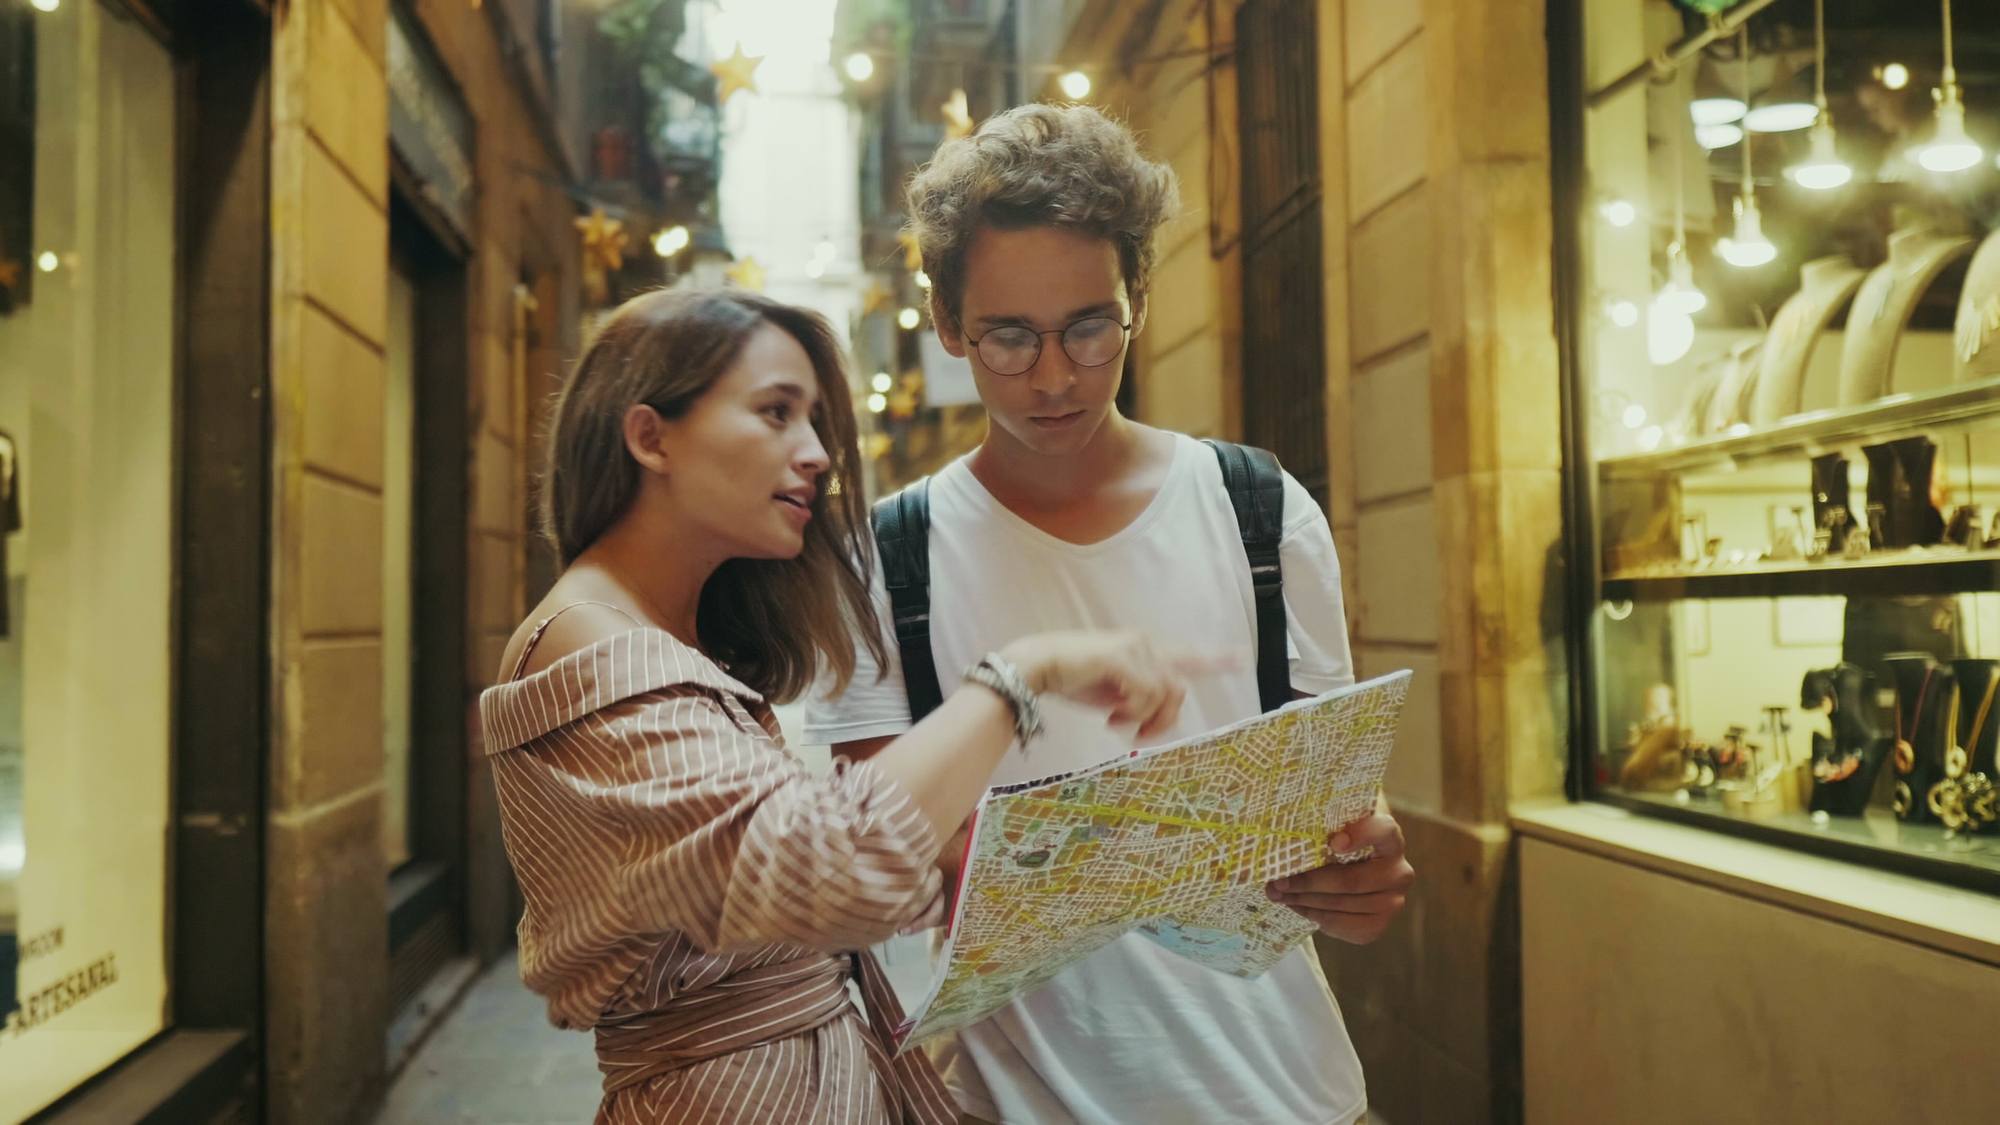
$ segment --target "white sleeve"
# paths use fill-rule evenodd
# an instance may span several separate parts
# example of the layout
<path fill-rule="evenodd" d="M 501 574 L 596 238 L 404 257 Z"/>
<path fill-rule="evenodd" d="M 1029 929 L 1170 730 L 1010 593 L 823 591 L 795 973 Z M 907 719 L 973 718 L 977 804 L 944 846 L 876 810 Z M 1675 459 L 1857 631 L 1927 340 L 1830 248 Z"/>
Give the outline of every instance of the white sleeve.
<path fill-rule="evenodd" d="M 1285 474 L 1284 504 L 1285 518 L 1280 548 L 1283 591 L 1286 604 L 1291 681 L 1295 691 L 1316 694 L 1355 683 L 1345 617 L 1340 566 L 1327 519 L 1315 500 L 1289 473 Z"/>
<path fill-rule="evenodd" d="M 827 745 L 850 741 L 902 734 L 913 726 L 894 631 L 893 619 L 879 558 L 871 578 L 871 589 L 890 660 L 888 669 L 880 669 L 865 644 L 857 642 L 855 672 L 844 693 L 828 699 L 828 683 L 816 684 L 805 699 L 804 744 Z"/>

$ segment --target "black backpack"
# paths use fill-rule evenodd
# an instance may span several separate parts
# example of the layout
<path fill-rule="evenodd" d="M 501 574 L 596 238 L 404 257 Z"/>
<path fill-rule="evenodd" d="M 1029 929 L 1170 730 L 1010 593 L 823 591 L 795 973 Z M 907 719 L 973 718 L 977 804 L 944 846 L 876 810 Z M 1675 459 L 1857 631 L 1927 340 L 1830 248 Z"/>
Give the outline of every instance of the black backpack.
<path fill-rule="evenodd" d="M 1268 712 L 1292 700 L 1280 555 L 1283 526 L 1283 475 L 1276 458 L 1266 450 L 1209 439 L 1220 465 L 1250 566 L 1255 599 L 1258 683 L 1261 709 Z M 890 599 L 912 721 L 920 721 L 943 701 L 930 640 L 929 524 L 928 477 L 875 504 L 873 526 Z"/>

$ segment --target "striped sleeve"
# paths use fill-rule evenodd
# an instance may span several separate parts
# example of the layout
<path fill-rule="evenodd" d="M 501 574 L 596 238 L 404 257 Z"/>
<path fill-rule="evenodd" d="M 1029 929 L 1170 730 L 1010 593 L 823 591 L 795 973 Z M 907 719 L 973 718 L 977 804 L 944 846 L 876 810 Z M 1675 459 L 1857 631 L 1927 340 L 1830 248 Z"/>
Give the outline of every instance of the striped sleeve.
<path fill-rule="evenodd" d="M 899 786 L 864 762 L 822 778 L 734 719 L 717 696 L 682 686 L 637 695 L 610 705 L 523 748 L 540 767 L 530 785 L 543 822 L 617 826 L 616 833 L 584 832 L 618 848 L 601 862 L 570 865 L 568 885 L 557 893 L 593 905 L 615 903 L 631 933 L 680 931 L 705 952 L 729 954 L 779 942 L 828 951 L 853 950 L 885 939 L 920 914 L 939 889 L 938 840 L 928 820 Z"/>

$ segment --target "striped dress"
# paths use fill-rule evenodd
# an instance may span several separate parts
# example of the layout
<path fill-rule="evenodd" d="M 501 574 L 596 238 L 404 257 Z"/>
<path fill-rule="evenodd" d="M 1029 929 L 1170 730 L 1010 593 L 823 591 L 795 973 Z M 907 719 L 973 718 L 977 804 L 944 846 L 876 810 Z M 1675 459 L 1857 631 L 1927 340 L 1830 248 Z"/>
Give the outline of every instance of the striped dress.
<path fill-rule="evenodd" d="M 775 718 L 760 696 L 663 630 L 638 629 L 578 650 L 534 674 L 491 688 L 481 699 L 481 720 L 501 803 L 506 846 L 527 901 L 519 935 L 523 981 L 547 1000 L 553 1024 L 595 1031 L 606 1093 L 596 1119 L 600 1125 L 879 1125 L 943 1125 L 957 1121 L 957 1108 L 920 1051 L 892 1059 L 887 1036 L 903 1015 L 868 947 L 918 915 L 939 889 L 936 833 L 905 792 L 867 764 L 842 764 L 832 776 L 815 776 L 779 740 Z M 860 979 L 867 1018 L 849 1002 L 849 977 Z"/>

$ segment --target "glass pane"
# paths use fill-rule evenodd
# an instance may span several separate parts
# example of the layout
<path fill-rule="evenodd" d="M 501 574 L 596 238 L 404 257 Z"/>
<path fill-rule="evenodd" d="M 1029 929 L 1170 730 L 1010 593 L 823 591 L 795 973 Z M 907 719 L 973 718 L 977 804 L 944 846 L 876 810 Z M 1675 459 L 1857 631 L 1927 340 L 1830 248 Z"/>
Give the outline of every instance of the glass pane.
<path fill-rule="evenodd" d="M 1606 92 L 1587 110 L 1583 373 L 1596 472 L 1604 602 L 1597 624 L 1600 728 L 1593 782 L 1607 792 L 2000 871 L 2000 802 L 1987 690 L 2000 669 L 2000 368 L 2000 174 L 1991 151 L 1966 164 L 1935 148 L 1954 139 L 1953 94 L 1934 102 L 1945 64 L 1939 5 L 1827 5 L 1823 42 L 1809 2 L 1769 5 L 1736 30 L 1700 43 L 1708 19 L 1668 0 L 1586 0 L 1589 86 L 1601 92 L 1650 58 L 1686 55 L 1672 75 Z M 1962 73 L 1988 73 L 2000 60 L 2000 41 L 1962 33 L 1955 62 Z M 2000 136 L 2000 103 L 1982 89 L 1965 108 L 1973 137 Z"/>
<path fill-rule="evenodd" d="M 32 285 L 10 286 L 10 311 L 0 312 L 0 424 L 17 453 L 20 527 L 5 539 L 7 632 L 0 644 L 0 930 L 14 939 L 0 948 L 0 1000 L 13 996 L 0 1044 L 0 1121 L 18 1122 L 158 1032 L 166 1015 L 165 904 L 170 722 L 175 86 L 170 56 L 138 25 L 95 3 L 62 3 L 49 12 L 26 10 L 35 77 L 31 148 L 11 136 L 0 199 L 22 201 L 23 177 L 33 177 L 28 223 L 0 219 L 0 230 L 26 232 L 26 246 L 0 245 L 0 254 L 33 270 Z"/>

